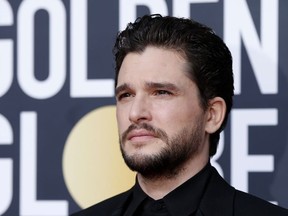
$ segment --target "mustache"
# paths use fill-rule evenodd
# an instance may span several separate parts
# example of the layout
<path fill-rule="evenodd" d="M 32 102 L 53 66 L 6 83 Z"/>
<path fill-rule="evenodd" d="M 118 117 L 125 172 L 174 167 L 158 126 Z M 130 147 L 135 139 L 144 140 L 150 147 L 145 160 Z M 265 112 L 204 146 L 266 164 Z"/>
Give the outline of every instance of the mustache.
<path fill-rule="evenodd" d="M 145 123 L 141 123 L 139 124 L 131 124 L 127 129 L 127 130 L 122 133 L 121 137 L 121 141 L 122 143 L 127 140 L 127 137 L 130 132 L 134 130 L 144 129 L 148 131 L 153 133 L 154 136 L 161 139 L 166 142 L 168 141 L 168 136 L 166 132 L 158 128 L 156 128 L 149 124 Z"/>

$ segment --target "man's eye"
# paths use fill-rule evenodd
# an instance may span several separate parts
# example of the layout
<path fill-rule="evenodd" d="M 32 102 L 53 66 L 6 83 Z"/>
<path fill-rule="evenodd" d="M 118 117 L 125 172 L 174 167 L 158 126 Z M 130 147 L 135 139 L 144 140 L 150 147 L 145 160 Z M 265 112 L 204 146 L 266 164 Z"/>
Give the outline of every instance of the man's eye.
<path fill-rule="evenodd" d="M 172 93 L 166 90 L 157 90 L 155 93 L 155 95 L 171 95 Z"/>
<path fill-rule="evenodd" d="M 119 102 L 120 100 L 128 97 L 131 97 L 131 94 L 129 93 L 124 93 L 120 94 L 117 98 Z"/>

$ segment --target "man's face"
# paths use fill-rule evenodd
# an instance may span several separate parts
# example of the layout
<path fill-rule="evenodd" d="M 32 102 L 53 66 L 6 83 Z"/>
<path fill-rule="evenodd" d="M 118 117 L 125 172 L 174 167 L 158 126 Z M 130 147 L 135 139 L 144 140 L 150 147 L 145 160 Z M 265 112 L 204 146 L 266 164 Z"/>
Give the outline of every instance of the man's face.
<path fill-rule="evenodd" d="M 142 174 L 148 176 L 162 175 L 173 176 L 181 165 L 198 154 L 203 150 L 205 140 L 205 114 L 200 105 L 198 90 L 195 83 L 189 79 L 185 71 L 187 68 L 187 63 L 178 53 L 170 50 L 152 47 L 148 47 L 141 53 L 130 53 L 125 57 L 119 72 L 118 81 L 116 89 L 117 109 L 117 118 L 121 150 L 125 161 L 130 168 L 137 171 Z"/>

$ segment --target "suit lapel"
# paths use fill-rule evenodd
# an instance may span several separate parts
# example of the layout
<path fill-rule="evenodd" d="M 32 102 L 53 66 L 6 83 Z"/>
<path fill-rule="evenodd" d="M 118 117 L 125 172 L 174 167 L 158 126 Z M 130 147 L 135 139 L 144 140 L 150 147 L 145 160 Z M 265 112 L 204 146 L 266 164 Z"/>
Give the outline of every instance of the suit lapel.
<path fill-rule="evenodd" d="M 118 209 L 113 212 L 112 212 L 111 216 L 122 216 L 123 215 L 122 210 L 123 212 L 123 208 L 119 209 Z"/>
<path fill-rule="evenodd" d="M 111 216 L 123 216 L 125 209 L 126 211 L 127 205 L 127 204 L 131 198 L 133 189 L 134 187 L 131 188 L 131 189 L 126 192 L 125 193 L 121 199 L 121 200 L 115 209 L 111 214 Z"/>
<path fill-rule="evenodd" d="M 212 173 L 204 195 L 200 204 L 199 212 L 195 215 L 208 216 L 232 216 L 233 214 L 233 206 L 235 191 L 235 189 L 228 184 L 219 174 L 213 166 L 212 169 Z"/>

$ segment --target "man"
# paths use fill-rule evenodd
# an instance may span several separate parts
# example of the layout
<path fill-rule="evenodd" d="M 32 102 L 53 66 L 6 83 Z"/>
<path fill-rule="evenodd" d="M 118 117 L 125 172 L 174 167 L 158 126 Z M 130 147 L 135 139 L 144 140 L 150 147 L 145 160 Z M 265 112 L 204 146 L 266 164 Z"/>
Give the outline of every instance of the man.
<path fill-rule="evenodd" d="M 127 216 L 155 215 L 184 216 L 192 215 L 210 216 L 214 215 L 225 216 L 288 215 L 288 211 L 248 194 L 238 191 L 226 183 L 223 179 L 210 164 L 209 160 L 216 152 L 219 135 L 226 123 L 232 105 L 233 89 L 232 58 L 228 49 L 221 39 L 209 28 L 192 20 L 156 15 L 142 17 L 131 23 L 118 35 L 114 49 L 116 62 L 116 84 L 117 118 L 121 151 L 124 159 L 129 168 L 137 172 L 137 178 L 134 187 L 128 191 L 93 206 L 74 215 L 118 216 L 122 215 Z"/>

